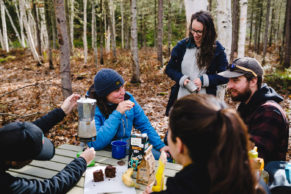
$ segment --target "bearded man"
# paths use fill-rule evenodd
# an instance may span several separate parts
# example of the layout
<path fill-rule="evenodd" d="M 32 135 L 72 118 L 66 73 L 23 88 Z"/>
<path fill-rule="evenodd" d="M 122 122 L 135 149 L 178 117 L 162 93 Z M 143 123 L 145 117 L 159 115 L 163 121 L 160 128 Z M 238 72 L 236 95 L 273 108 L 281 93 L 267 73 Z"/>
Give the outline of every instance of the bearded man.
<path fill-rule="evenodd" d="M 248 126 L 249 133 L 252 140 L 258 148 L 259 156 L 263 158 L 266 163 L 270 161 L 286 160 L 286 153 L 288 148 L 289 124 L 285 113 L 282 108 L 278 103 L 282 102 L 283 98 L 272 88 L 262 83 L 263 79 L 263 69 L 259 62 L 256 59 L 247 57 L 237 59 L 231 64 L 227 70 L 218 74 L 229 79 L 227 86 L 231 96 L 232 100 L 240 102 L 237 110 L 244 121 Z"/>

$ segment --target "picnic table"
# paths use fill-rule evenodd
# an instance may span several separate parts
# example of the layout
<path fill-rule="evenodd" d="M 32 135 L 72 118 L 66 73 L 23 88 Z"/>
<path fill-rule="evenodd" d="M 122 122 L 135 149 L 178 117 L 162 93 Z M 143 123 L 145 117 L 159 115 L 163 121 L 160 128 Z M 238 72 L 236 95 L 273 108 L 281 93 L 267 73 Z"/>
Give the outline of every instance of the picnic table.
<path fill-rule="evenodd" d="M 33 161 L 28 165 L 20 169 L 9 169 L 9 173 L 14 176 L 20 177 L 24 177 L 30 179 L 45 179 L 50 178 L 55 175 L 65 167 L 69 163 L 76 157 L 76 153 L 82 150 L 82 146 L 68 145 L 70 144 L 65 144 L 56 148 L 55 156 L 49 161 Z M 95 165 L 101 165 L 105 166 L 111 164 L 109 165 L 118 166 L 117 162 L 120 160 L 113 159 L 111 155 L 111 151 L 100 150 L 102 151 L 96 151 Z M 165 182 L 167 177 L 171 177 L 175 175 L 175 174 L 182 169 L 181 165 L 173 163 L 167 163 L 165 170 Z M 72 194 L 80 194 L 84 193 L 84 184 L 85 178 L 84 173 L 82 177 L 78 183 L 67 193 Z M 146 186 L 139 184 L 141 188 L 136 189 L 136 193 L 142 193 Z M 127 166 L 128 156 L 121 160 L 123 160 Z M 156 167 L 158 163 L 156 160 Z"/>

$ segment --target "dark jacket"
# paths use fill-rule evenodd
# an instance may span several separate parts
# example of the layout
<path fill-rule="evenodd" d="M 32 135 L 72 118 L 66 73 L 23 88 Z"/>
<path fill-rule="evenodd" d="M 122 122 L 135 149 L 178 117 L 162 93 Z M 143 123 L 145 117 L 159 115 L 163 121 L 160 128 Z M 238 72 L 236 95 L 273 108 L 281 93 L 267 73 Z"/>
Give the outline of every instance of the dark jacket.
<path fill-rule="evenodd" d="M 79 180 L 86 169 L 86 163 L 85 159 L 80 157 L 74 160 L 64 168 L 64 169 L 54 176 L 52 178 L 43 180 L 31 179 L 22 178 L 13 176 L 8 173 L 1 162 L 0 171 L 0 184 L 1 192 L 6 194 L 11 193 L 18 193 L 16 194 L 25 193 L 46 193 L 50 194 L 53 193 L 65 193 L 69 191 Z M 55 109 L 39 119 L 34 122 L 33 123 L 40 127 L 45 133 L 65 117 L 65 113 L 60 109 Z"/>
<path fill-rule="evenodd" d="M 265 84 L 258 90 L 257 90 L 251 98 L 248 104 L 242 103 L 239 105 L 238 110 L 242 118 L 247 125 L 252 139 L 258 148 L 259 156 L 263 158 L 265 162 L 283 160 L 284 162 L 288 146 L 289 128 L 289 124 L 286 117 L 285 113 L 281 107 L 278 103 L 284 100 L 283 98 L 277 94 L 275 90 Z"/>
<path fill-rule="evenodd" d="M 169 194 L 208 194 L 210 185 L 210 180 L 208 174 L 208 172 L 206 166 L 195 164 L 190 164 L 177 173 L 174 177 L 168 177 L 167 180 L 166 186 L 167 190 L 160 192 L 152 192 L 152 194 L 154 193 Z"/>
<path fill-rule="evenodd" d="M 177 44 L 173 49 L 171 55 L 170 61 L 166 67 L 165 72 L 170 78 L 176 82 L 176 83 L 171 89 L 170 97 L 168 102 L 166 111 L 166 115 L 168 115 L 170 109 L 173 104 L 177 98 L 178 93 L 179 89 L 179 80 L 183 75 L 181 71 L 181 65 L 187 48 L 192 48 L 196 47 L 194 43 L 187 38 L 177 43 Z M 206 89 L 206 94 L 211 94 L 216 96 L 217 85 L 219 85 L 227 83 L 228 79 L 224 78 L 216 74 L 226 70 L 228 63 L 226 56 L 224 47 L 216 40 L 216 46 L 213 59 L 209 67 L 207 68 L 206 73 L 209 79 L 209 85 Z"/>
<path fill-rule="evenodd" d="M 160 194 L 207 194 L 209 193 L 210 185 L 210 180 L 207 167 L 205 165 L 201 165 L 196 163 L 197 164 L 191 164 L 187 166 L 180 171 L 173 177 L 168 177 L 166 185 L 166 190 L 159 192 L 152 192 L 151 194 L 159 193 Z M 261 180 L 260 180 L 259 184 L 267 194 L 270 194 L 269 190 L 266 184 Z M 262 192 L 257 192 L 260 193 Z"/>

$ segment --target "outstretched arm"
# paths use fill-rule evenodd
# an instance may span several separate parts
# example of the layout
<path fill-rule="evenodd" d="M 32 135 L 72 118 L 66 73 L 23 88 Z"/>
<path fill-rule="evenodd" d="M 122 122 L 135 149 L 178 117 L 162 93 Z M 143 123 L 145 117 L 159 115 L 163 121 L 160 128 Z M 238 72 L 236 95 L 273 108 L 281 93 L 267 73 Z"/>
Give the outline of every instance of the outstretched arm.
<path fill-rule="evenodd" d="M 76 107 L 77 103 L 77 101 L 80 97 L 81 96 L 77 94 L 73 94 L 66 99 L 65 100 L 61 106 L 61 108 L 57 108 L 51 111 L 47 114 L 45 115 L 33 122 L 36 125 L 44 131 L 44 133 L 51 129 L 54 126 L 58 123 L 63 120 L 64 117 L 72 111 L 72 109 Z"/>

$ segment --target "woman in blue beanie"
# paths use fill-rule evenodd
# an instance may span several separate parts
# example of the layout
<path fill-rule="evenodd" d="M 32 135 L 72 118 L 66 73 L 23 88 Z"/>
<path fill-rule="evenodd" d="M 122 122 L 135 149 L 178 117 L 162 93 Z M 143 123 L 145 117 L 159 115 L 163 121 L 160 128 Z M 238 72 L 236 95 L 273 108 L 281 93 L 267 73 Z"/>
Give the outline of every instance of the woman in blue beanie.
<path fill-rule="evenodd" d="M 104 68 L 97 73 L 94 79 L 94 85 L 91 86 L 88 93 L 90 98 L 93 98 L 97 100 L 97 104 L 95 114 L 95 123 L 97 132 L 96 141 L 87 143 L 89 147 L 93 147 L 97 150 L 103 149 L 110 144 L 112 140 L 122 140 L 126 141 L 130 138 L 131 132 L 133 127 L 141 131 L 141 133 L 147 133 L 150 142 L 156 150 L 163 151 L 161 150 L 168 151 L 168 147 L 164 144 L 140 106 L 129 92 L 125 92 L 124 81 L 120 74 L 111 69 Z"/>

